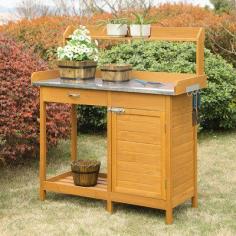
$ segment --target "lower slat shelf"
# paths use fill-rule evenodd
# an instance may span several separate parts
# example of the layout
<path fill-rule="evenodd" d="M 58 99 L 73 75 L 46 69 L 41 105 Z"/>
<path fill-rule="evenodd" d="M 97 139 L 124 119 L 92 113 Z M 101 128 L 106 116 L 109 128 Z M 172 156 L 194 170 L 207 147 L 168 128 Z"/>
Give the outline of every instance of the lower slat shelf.
<path fill-rule="evenodd" d="M 67 172 L 62 174 L 48 179 L 48 180 L 44 181 L 44 190 L 49 191 L 61 193 L 75 195 L 93 198 L 102 199 L 106 200 L 107 198 L 107 180 L 104 174 L 101 174 L 98 178 L 98 184 L 92 187 L 86 187 L 78 186 L 74 185 L 73 179 L 72 172 Z"/>

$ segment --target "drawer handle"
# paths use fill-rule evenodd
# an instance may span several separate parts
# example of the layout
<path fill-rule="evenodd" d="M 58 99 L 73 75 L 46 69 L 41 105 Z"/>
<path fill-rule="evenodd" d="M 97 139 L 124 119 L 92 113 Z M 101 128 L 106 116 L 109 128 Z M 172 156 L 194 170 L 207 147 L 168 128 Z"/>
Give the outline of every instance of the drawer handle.
<path fill-rule="evenodd" d="M 80 94 L 70 93 L 68 95 L 69 97 L 78 98 L 80 97 Z"/>

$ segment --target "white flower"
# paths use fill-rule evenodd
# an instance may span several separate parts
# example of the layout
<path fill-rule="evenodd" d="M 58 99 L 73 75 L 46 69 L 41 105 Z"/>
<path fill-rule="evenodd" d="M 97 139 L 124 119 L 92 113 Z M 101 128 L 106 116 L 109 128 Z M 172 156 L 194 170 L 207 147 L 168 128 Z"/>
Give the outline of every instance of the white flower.
<path fill-rule="evenodd" d="M 86 38 L 82 35 L 79 35 L 78 38 L 79 41 L 84 41 L 85 39 Z"/>
<path fill-rule="evenodd" d="M 98 55 L 94 56 L 94 61 L 98 61 L 98 56 L 96 56 Z"/>
<path fill-rule="evenodd" d="M 71 39 L 67 41 L 67 45 L 63 47 L 58 47 L 57 51 L 57 55 L 60 60 L 84 60 L 89 58 L 90 59 L 98 60 L 98 50 L 95 46 L 99 44 L 96 40 L 95 43 L 91 41 L 91 35 L 90 37 L 89 32 L 86 28 L 86 27 L 81 25 L 78 29 L 76 29 L 70 37 Z"/>
<path fill-rule="evenodd" d="M 99 41 L 95 40 L 95 43 L 98 47 L 98 42 Z"/>

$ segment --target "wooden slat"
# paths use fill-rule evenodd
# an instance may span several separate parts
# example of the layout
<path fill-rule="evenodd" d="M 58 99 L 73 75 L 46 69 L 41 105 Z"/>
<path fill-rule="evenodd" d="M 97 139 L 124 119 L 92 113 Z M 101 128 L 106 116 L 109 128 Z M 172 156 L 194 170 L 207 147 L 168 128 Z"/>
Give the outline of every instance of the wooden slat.
<path fill-rule="evenodd" d="M 138 109 L 156 111 L 163 111 L 164 109 L 164 96 L 159 95 L 159 96 L 147 94 L 124 93 L 115 92 L 114 91 L 111 95 L 111 101 L 112 107 L 120 107 Z"/>
<path fill-rule="evenodd" d="M 117 152 L 117 160 L 129 162 L 139 163 L 141 165 L 145 164 L 154 165 L 161 165 L 161 153 L 149 154 L 138 153 L 132 152 Z"/>
<path fill-rule="evenodd" d="M 44 181 L 44 189 L 47 191 L 49 191 L 61 193 L 74 195 L 87 197 L 106 200 L 107 198 L 107 190 L 103 188 L 89 187 L 82 187 L 73 185 L 69 183 L 53 182 L 48 181 Z"/>
<path fill-rule="evenodd" d="M 138 183 L 148 185 L 155 186 L 156 184 L 161 182 L 161 178 L 160 173 L 155 175 L 141 174 L 140 176 L 140 173 L 136 173 L 128 171 L 119 171 L 118 173 L 117 180 L 120 181 L 127 181 L 133 183 Z"/>
<path fill-rule="evenodd" d="M 31 76 L 31 83 L 37 82 L 38 81 L 42 81 L 52 79 L 58 78 L 60 75 L 59 70 L 50 70 L 46 71 L 41 71 L 33 72 Z"/>
<path fill-rule="evenodd" d="M 175 156 L 173 156 L 173 165 L 175 166 L 182 165 L 190 160 L 194 159 L 193 158 L 193 152 L 192 148 L 190 149 L 188 149 L 190 150 L 182 153 L 175 154 Z"/>
<path fill-rule="evenodd" d="M 140 143 L 131 142 L 125 141 L 117 141 L 117 148 L 118 152 L 134 152 L 138 153 L 153 154 L 160 152 L 160 150 L 161 150 L 159 145 L 148 144 Z"/>
<path fill-rule="evenodd" d="M 107 92 L 105 91 L 95 91 L 79 89 L 59 88 L 55 88 L 43 87 L 44 95 L 44 101 L 49 102 L 69 103 L 70 104 L 82 104 L 91 105 L 106 106 L 107 104 Z M 76 94 L 80 96 L 78 97 L 73 97 L 68 95 L 70 94 Z"/>
<path fill-rule="evenodd" d="M 155 144 L 160 145 L 160 136 L 161 136 L 160 132 L 156 132 L 156 134 L 145 133 L 141 132 L 125 131 L 118 131 L 117 134 L 117 139 L 121 141 L 128 141 L 141 143 L 148 144 Z"/>
<path fill-rule="evenodd" d="M 131 185 L 127 185 L 127 187 L 123 187 L 123 184 L 122 187 L 118 186 L 115 188 L 115 192 L 124 193 L 130 194 L 134 196 L 141 196 L 151 198 L 159 198 L 161 197 L 161 193 L 160 192 L 159 193 L 157 189 L 153 191 L 143 190 L 145 189 L 141 186 L 138 187 L 140 188 L 134 189 L 133 189 L 129 186 L 133 186 L 133 184 L 129 184 Z"/>
<path fill-rule="evenodd" d="M 188 189 L 189 190 L 183 192 L 180 194 L 173 197 L 173 203 L 172 201 L 173 207 L 175 207 L 180 204 L 186 201 L 187 200 L 189 200 L 192 196 L 193 198 L 194 192 L 193 188 L 192 188 Z"/>
<path fill-rule="evenodd" d="M 176 188 L 181 185 L 185 183 L 194 178 L 194 175 L 193 170 L 191 171 L 187 171 L 186 173 L 182 172 L 177 175 L 175 175 L 175 181 L 173 183 L 173 187 Z"/>
<path fill-rule="evenodd" d="M 177 146 L 190 141 L 191 140 L 193 140 L 193 133 L 191 129 L 190 132 L 184 132 L 180 135 L 175 135 L 178 137 L 172 141 L 172 144 L 175 146 Z"/>
<path fill-rule="evenodd" d="M 156 123 L 146 123 L 134 121 L 127 121 L 119 120 L 118 118 L 117 122 L 118 126 L 118 130 L 116 131 L 127 131 L 140 132 L 145 133 L 144 135 L 150 134 L 154 134 L 155 135 L 157 131 L 158 132 L 160 133 L 160 122 L 158 119 L 154 119 L 156 120 Z"/>
<path fill-rule="evenodd" d="M 113 192 L 111 196 L 111 197 L 113 201 L 125 203 L 132 204 L 136 205 L 149 207 L 161 209 L 166 209 L 166 201 L 159 199 L 158 200 L 158 196 L 154 198 L 139 196 L 132 194 L 119 193 Z M 161 197 L 160 195 L 159 197 Z"/>
<path fill-rule="evenodd" d="M 139 173 L 141 175 L 158 175 L 156 174 L 160 173 L 160 166 L 159 166 L 144 164 L 142 166 L 138 163 L 133 163 L 122 161 L 118 161 L 117 166 L 117 176 L 119 175 L 119 171 L 128 171 L 134 173 Z"/>
<path fill-rule="evenodd" d="M 187 152 L 193 149 L 193 141 L 188 141 L 190 142 L 187 142 L 178 146 L 174 147 L 173 148 L 173 152 L 172 150 L 173 156 L 178 155 L 178 154 Z"/>
<path fill-rule="evenodd" d="M 192 179 L 188 180 L 186 183 L 185 181 L 182 185 L 178 185 L 180 186 L 174 188 L 173 191 L 174 196 L 178 195 L 182 193 L 191 189 L 193 189 L 194 183 L 194 179 Z"/>
<path fill-rule="evenodd" d="M 183 124 L 188 123 L 191 121 L 192 121 L 192 112 L 187 112 L 184 114 L 180 114 L 177 116 L 173 117 L 172 122 L 172 127 L 174 127 L 179 126 Z"/>

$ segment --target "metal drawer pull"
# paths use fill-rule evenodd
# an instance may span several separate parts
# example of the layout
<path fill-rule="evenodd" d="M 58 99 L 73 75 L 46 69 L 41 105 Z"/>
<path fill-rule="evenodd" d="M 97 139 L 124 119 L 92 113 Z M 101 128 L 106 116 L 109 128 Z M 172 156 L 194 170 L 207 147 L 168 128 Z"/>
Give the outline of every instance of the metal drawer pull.
<path fill-rule="evenodd" d="M 70 97 L 79 98 L 80 96 L 80 94 L 70 93 L 67 95 Z"/>
<path fill-rule="evenodd" d="M 109 112 L 119 113 L 117 114 L 125 113 L 125 109 L 124 108 L 110 107 L 107 109 Z"/>

